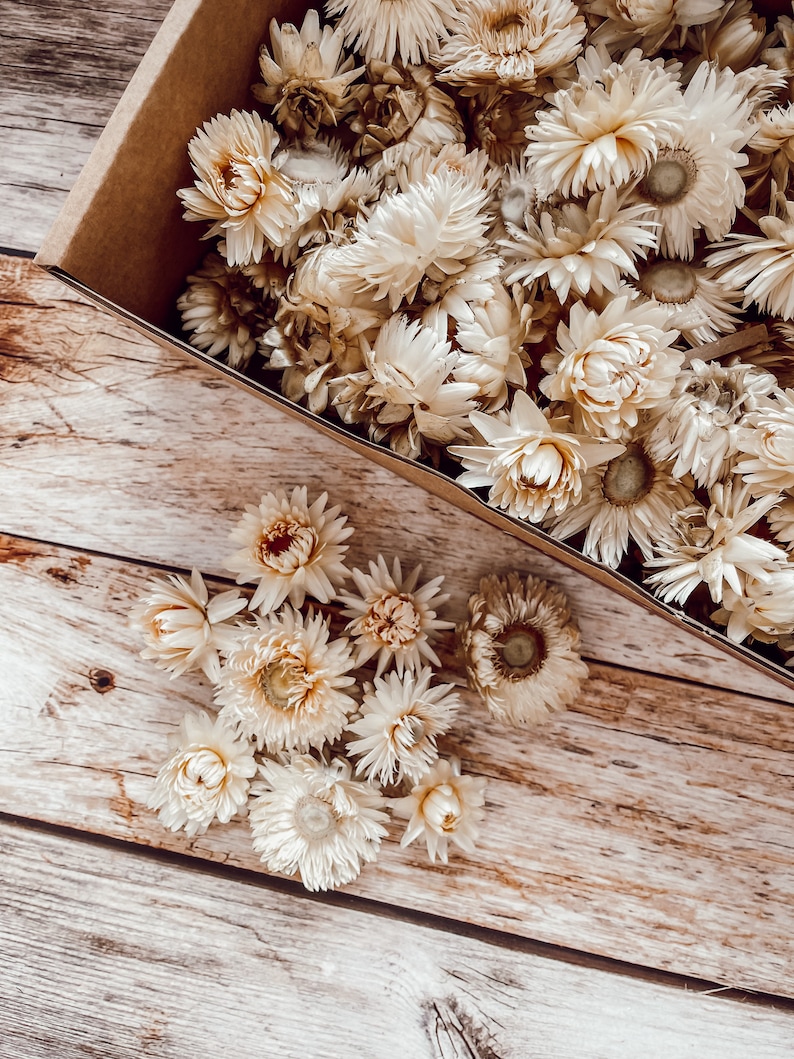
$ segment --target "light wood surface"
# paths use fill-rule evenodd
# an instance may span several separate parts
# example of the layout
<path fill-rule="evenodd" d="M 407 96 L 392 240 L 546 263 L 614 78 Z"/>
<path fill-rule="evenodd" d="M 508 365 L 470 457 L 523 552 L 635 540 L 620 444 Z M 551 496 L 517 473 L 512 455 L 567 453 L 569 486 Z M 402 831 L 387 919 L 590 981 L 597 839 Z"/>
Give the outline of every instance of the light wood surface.
<path fill-rule="evenodd" d="M 343 448 L 177 354 L 163 352 L 36 269 L 30 259 L 169 4 L 0 0 L 0 203 L 0 245 L 17 255 L 0 259 L 0 812 L 17 821 L 0 829 L 0 1056 L 204 1056 L 231 1042 L 241 1055 L 414 1057 L 789 1056 L 794 1032 L 794 829 L 792 692 L 576 573 Z M 381 551 L 447 577 L 450 618 L 458 618 L 480 575 L 496 567 L 537 573 L 564 588 L 581 626 L 592 675 L 574 709 L 530 733 L 495 726 L 471 695 L 463 722 L 447 742 L 469 769 L 489 778 L 486 827 L 477 854 L 439 866 L 390 837 L 381 856 L 343 896 L 315 899 L 265 873 L 250 848 L 245 822 L 216 829 L 192 841 L 163 830 L 145 804 L 169 734 L 189 705 L 210 705 L 210 689 L 197 677 L 174 682 L 140 659 L 125 616 L 152 572 L 198 567 L 222 579 L 230 529 L 244 504 L 270 489 L 306 483 L 314 494 L 326 488 L 356 526 L 350 554 L 358 566 Z M 448 641 L 442 651 L 448 679 L 462 680 Z M 707 994 L 722 987 L 759 991 L 752 999 Z"/>

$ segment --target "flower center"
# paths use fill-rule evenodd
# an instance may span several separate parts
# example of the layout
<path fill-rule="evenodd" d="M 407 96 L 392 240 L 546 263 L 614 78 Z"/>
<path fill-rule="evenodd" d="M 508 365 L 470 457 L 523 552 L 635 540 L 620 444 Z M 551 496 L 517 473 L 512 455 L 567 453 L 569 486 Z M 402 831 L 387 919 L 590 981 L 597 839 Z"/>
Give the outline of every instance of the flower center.
<path fill-rule="evenodd" d="M 657 159 L 643 179 L 640 185 L 640 191 L 646 199 L 658 206 L 672 205 L 682 200 L 691 189 L 697 178 L 697 168 L 690 154 L 686 151 L 680 149 L 664 148 L 659 153 Z"/>
<path fill-rule="evenodd" d="M 602 486 L 603 495 L 609 503 L 621 507 L 633 505 L 645 497 L 652 490 L 656 472 L 653 464 L 640 445 L 629 443 L 625 452 L 608 463 L 603 477 Z"/>
<path fill-rule="evenodd" d="M 642 273 L 638 285 L 643 294 L 660 302 L 681 304 L 689 302 L 695 297 L 698 289 L 697 270 L 684 262 L 674 261 L 662 261 L 650 266 Z"/>
<path fill-rule="evenodd" d="M 308 841 L 321 839 L 326 837 L 336 829 L 337 817 L 332 807 L 326 802 L 312 795 L 303 795 L 295 805 L 294 818 L 294 826 L 304 840 Z"/>
<path fill-rule="evenodd" d="M 279 518 L 264 529 L 256 545 L 256 550 L 259 561 L 265 566 L 280 573 L 292 573 L 301 566 L 305 565 L 312 557 L 317 541 L 316 534 L 312 526 L 305 526 L 296 520 L 287 518 Z"/>
<path fill-rule="evenodd" d="M 521 623 L 508 626 L 494 639 L 499 667 L 504 675 L 509 679 L 522 679 L 535 673 L 540 669 L 546 657 L 545 639 L 540 631 L 528 624 Z"/>
<path fill-rule="evenodd" d="M 259 672 L 259 684 L 267 699 L 270 704 L 284 710 L 291 709 L 295 702 L 296 695 L 301 689 L 303 683 L 302 676 L 296 663 L 284 660 L 280 660 L 269 664 Z"/>
<path fill-rule="evenodd" d="M 414 641 L 421 630 L 421 618 L 414 605 L 412 597 L 408 594 L 395 594 L 389 593 L 372 602 L 363 622 L 364 631 L 372 637 L 392 646 L 397 646 Z"/>
<path fill-rule="evenodd" d="M 416 715 L 408 714 L 402 716 L 394 726 L 392 732 L 392 740 L 405 749 L 411 749 L 424 739 L 426 734 L 426 726 L 424 721 Z"/>
<path fill-rule="evenodd" d="M 449 833 L 457 830 L 462 818 L 463 808 L 455 790 L 451 784 L 443 783 L 431 790 L 422 803 L 422 813 L 427 824 L 437 833 Z"/>

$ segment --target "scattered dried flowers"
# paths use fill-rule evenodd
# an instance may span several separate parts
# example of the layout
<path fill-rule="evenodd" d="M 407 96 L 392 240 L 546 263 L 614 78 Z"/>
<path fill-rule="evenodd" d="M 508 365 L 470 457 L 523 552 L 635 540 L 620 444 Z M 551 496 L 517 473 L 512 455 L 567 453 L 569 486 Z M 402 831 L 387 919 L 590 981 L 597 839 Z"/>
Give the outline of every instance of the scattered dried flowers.
<path fill-rule="evenodd" d="M 324 14 L 310 10 L 300 27 L 273 20 L 253 94 L 260 108 L 210 116 L 188 145 L 195 183 L 179 192 L 188 220 L 203 222 L 216 244 L 178 302 L 191 343 L 241 370 L 260 373 L 312 412 L 330 416 L 406 458 L 430 462 L 507 514 L 578 547 L 588 559 L 617 569 L 736 641 L 761 643 L 774 662 L 791 653 L 791 630 L 769 593 L 788 597 L 794 479 L 792 362 L 794 358 L 794 139 L 791 18 L 713 0 L 636 3 L 605 0 L 328 0 Z M 288 598 L 299 607 L 303 588 L 321 598 L 343 569 L 341 536 L 301 575 L 297 566 L 302 539 L 264 559 L 254 553 L 267 516 L 263 511 L 241 537 L 240 575 L 262 568 L 257 606 Z M 356 630 L 358 652 L 376 644 Z"/>

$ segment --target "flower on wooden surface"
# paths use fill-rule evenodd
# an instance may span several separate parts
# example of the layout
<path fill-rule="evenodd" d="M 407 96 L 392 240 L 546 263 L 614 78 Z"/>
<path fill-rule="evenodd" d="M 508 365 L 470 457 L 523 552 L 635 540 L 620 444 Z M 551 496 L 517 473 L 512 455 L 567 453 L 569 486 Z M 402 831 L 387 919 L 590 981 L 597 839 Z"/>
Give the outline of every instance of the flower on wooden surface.
<path fill-rule="evenodd" d="M 410 794 L 391 802 L 395 815 L 409 820 L 400 845 L 405 847 L 417 839 L 424 839 L 431 862 L 448 863 L 449 846 L 454 845 L 469 853 L 474 851 L 484 810 L 486 779 L 482 777 L 465 776 L 461 774 L 459 761 L 440 759 L 411 790 Z"/>
<path fill-rule="evenodd" d="M 439 69 L 439 79 L 456 86 L 465 94 L 471 94 L 481 88 L 496 85 L 515 91 L 534 91 L 542 95 L 544 78 L 560 73 L 579 53 L 587 28 L 576 4 L 569 0 L 469 0 L 458 6 L 456 23 L 434 60 Z"/>
<path fill-rule="evenodd" d="M 130 611 L 131 625 L 140 632 L 146 645 L 141 652 L 141 657 L 153 660 L 158 667 L 172 672 L 172 678 L 200 668 L 211 681 L 216 682 L 220 675 L 220 654 L 231 648 L 236 642 L 241 627 L 231 619 L 246 607 L 248 601 L 235 590 L 218 593 L 211 598 L 201 573 L 194 567 L 189 581 L 182 575 L 173 574 L 165 578 L 152 578 L 148 583 L 147 592 Z"/>
<path fill-rule="evenodd" d="M 350 763 L 337 757 L 327 763 L 306 755 L 298 755 L 284 762 L 268 761 L 261 766 L 261 779 L 255 783 L 249 817 L 253 838 L 253 847 L 269 870 L 290 875 L 299 874 L 303 885 L 310 891 L 329 890 L 353 881 L 359 874 L 364 864 L 375 861 L 386 830 L 385 800 L 374 785 L 353 778 Z"/>
<path fill-rule="evenodd" d="M 438 757 L 437 737 L 449 729 L 461 705 L 460 699 L 452 684 L 432 685 L 433 669 L 426 666 L 415 672 L 405 672 L 402 676 L 392 671 L 384 677 L 377 677 L 365 692 L 358 717 L 348 728 L 355 737 L 346 741 L 346 751 L 357 759 L 357 770 L 365 775 L 368 780 L 386 785 L 405 779 L 417 783 Z"/>
<path fill-rule="evenodd" d="M 276 248 L 284 243 L 297 219 L 296 200 L 289 180 L 280 173 L 278 160 L 273 157 L 279 140 L 276 130 L 256 113 L 233 110 L 230 115 L 219 114 L 205 123 L 189 142 L 188 153 L 197 178 L 193 187 L 180 189 L 178 195 L 185 207 L 184 218 L 191 221 L 214 221 L 206 237 L 223 236 L 226 240 L 228 264 L 243 265 L 261 260 L 266 248 Z"/>
<path fill-rule="evenodd" d="M 467 618 L 457 629 L 458 640 L 466 668 L 470 687 L 483 697 L 492 715 L 501 722 L 514 725 L 539 723 L 553 713 L 569 706 L 575 699 L 589 671 L 580 656 L 580 637 L 563 594 L 545 582 L 530 576 L 524 578 L 512 572 L 503 577 L 490 575 L 481 579 L 478 592 L 469 597 Z"/>
<path fill-rule="evenodd" d="M 624 445 L 603 442 L 569 432 L 566 418 L 548 418 L 524 391 L 517 391 L 508 417 L 472 412 L 469 419 L 485 443 L 449 447 L 450 453 L 461 460 L 464 470 L 457 480 L 462 485 L 473 487 L 490 486 L 489 502 L 515 516 L 539 523 L 552 508 L 557 514 L 582 497 L 582 477 L 589 468 L 605 462 L 623 451 Z"/>
<path fill-rule="evenodd" d="M 693 501 L 692 480 L 687 475 L 679 479 L 672 474 L 670 461 L 654 457 L 650 451 L 646 435 L 641 429 L 626 439 L 625 449 L 607 463 L 589 472 L 582 481 L 582 500 L 559 515 L 550 512 L 544 524 L 552 536 L 564 541 L 586 529 L 581 551 L 589 558 L 616 569 L 627 552 L 630 540 L 635 541 L 646 560 L 652 556 L 654 541 L 674 515 Z"/>
<path fill-rule="evenodd" d="M 369 574 L 355 568 L 351 573 L 358 593 L 341 592 L 339 597 L 344 605 L 343 615 L 351 619 L 345 630 L 353 637 L 356 648 L 356 665 L 361 666 L 373 657 L 377 657 L 377 676 L 393 663 L 401 676 L 406 671 L 420 672 L 424 660 L 439 666 L 439 660 L 430 643 L 438 631 L 452 628 L 454 623 L 437 618 L 437 609 L 450 598 L 439 591 L 444 579 L 441 575 L 420 585 L 421 566 L 415 567 L 411 573 L 404 576 L 399 558 L 395 557 L 390 570 L 383 556 L 379 555 L 376 562 L 369 561 Z"/>
<path fill-rule="evenodd" d="M 228 652 L 216 690 L 216 702 L 221 708 L 219 716 L 243 735 L 273 754 L 285 749 L 304 752 L 338 738 L 356 704 L 348 692 L 355 684 L 352 652 L 347 638 L 330 640 L 329 624 L 321 614 L 303 614 L 287 605 L 277 614 L 257 618 L 255 626 L 239 636 L 236 643 Z"/>
<path fill-rule="evenodd" d="M 270 52 L 263 44 L 259 54 L 259 67 L 264 83 L 252 86 L 252 92 L 259 101 L 273 106 L 273 116 L 289 134 L 299 136 L 314 136 L 321 126 L 336 126 L 353 104 L 356 90 L 351 91 L 351 85 L 363 72 L 363 66 L 355 67 L 354 58 L 344 56 L 344 36 L 340 29 L 320 25 L 318 10 L 308 9 L 300 29 L 289 23 L 281 25 L 274 19 L 270 23 Z"/>
<path fill-rule="evenodd" d="M 204 833 L 214 820 L 225 823 L 242 810 L 247 802 L 251 778 L 256 774 L 257 766 L 250 743 L 236 737 L 220 718 L 213 719 L 204 711 L 197 715 L 187 713 L 181 722 L 178 733 L 172 738 L 173 752 L 160 769 L 147 807 L 157 810 L 162 824 L 173 831 L 184 829 L 188 837 Z"/>
<path fill-rule="evenodd" d="M 439 40 L 446 38 L 448 29 L 456 19 L 456 0 L 326 0 L 325 8 L 329 17 L 339 16 L 337 27 L 344 35 L 346 43 L 362 53 L 366 61 L 377 60 L 390 63 L 397 57 L 404 63 L 421 64 L 437 51 Z"/>
<path fill-rule="evenodd" d="M 290 497 L 282 490 L 265 494 L 258 505 L 246 505 L 245 513 L 229 536 L 243 547 L 224 561 L 226 568 L 237 575 L 237 584 L 250 583 L 258 584 L 249 607 L 266 614 L 276 609 L 287 599 L 296 607 L 300 607 L 308 595 L 325 604 L 335 597 L 338 587 L 349 574 L 343 562 L 348 546 L 343 543 L 353 532 L 345 516 L 339 517 L 340 507 L 326 508 L 328 494 L 324 493 L 309 506 L 307 486 L 294 488 Z"/>
<path fill-rule="evenodd" d="M 550 400 L 570 402 L 575 427 L 580 433 L 617 440 L 622 438 L 628 429 L 636 427 L 640 411 L 655 406 L 669 395 L 684 359 L 683 352 L 670 348 L 678 337 L 678 332 L 670 328 L 665 310 L 651 304 L 637 304 L 626 294 L 609 302 L 601 312 L 591 310 L 581 301 L 571 306 L 567 325 L 561 322 L 557 330 L 558 349 L 542 358 L 542 368 L 548 373 L 540 382 L 540 389 Z"/>

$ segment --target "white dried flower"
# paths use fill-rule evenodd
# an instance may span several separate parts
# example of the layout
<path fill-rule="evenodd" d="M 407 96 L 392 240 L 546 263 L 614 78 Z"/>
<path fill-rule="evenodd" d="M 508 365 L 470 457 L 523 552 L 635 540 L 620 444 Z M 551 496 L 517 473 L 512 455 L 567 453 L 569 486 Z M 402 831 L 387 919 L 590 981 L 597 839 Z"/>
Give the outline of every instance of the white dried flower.
<path fill-rule="evenodd" d="M 794 489 L 794 389 L 776 390 L 774 395 L 761 402 L 757 410 L 748 413 L 746 421 L 747 429 L 741 431 L 738 448 L 745 458 L 738 461 L 735 470 L 749 485 L 753 495 L 763 495 L 767 493 Z"/>
<path fill-rule="evenodd" d="M 483 697 L 492 715 L 500 722 L 515 725 L 540 723 L 553 713 L 572 704 L 589 672 L 580 655 L 580 637 L 563 594 L 545 582 L 530 576 L 523 578 L 514 572 L 502 577 L 490 575 L 481 579 L 478 592 L 469 597 L 467 618 L 457 629 L 459 645 L 465 662 L 470 687 Z"/>
<path fill-rule="evenodd" d="M 290 497 L 281 489 L 263 496 L 258 506 L 248 504 L 241 519 L 229 536 L 243 548 L 225 560 L 225 567 L 237 575 L 237 583 L 258 583 L 250 605 L 251 610 L 259 609 L 264 614 L 276 609 L 288 598 L 297 608 L 302 605 L 307 594 L 324 604 L 334 598 L 338 587 L 349 574 L 343 561 L 348 545 L 342 543 L 353 533 L 346 516 L 339 517 L 340 507 L 325 509 L 329 494 L 323 493 L 309 506 L 306 485 L 294 489 Z"/>
<path fill-rule="evenodd" d="M 357 769 L 373 782 L 388 785 L 404 778 L 417 783 L 438 757 L 437 738 L 449 729 L 461 705 L 460 697 L 452 684 L 430 685 L 434 674 L 430 667 L 421 667 L 417 673 L 407 672 L 401 676 L 395 672 L 388 673 L 384 678 L 376 677 L 373 686 L 364 694 L 359 717 L 348 729 L 358 738 L 346 740 L 346 751 L 358 759 Z"/>
<path fill-rule="evenodd" d="M 669 400 L 660 410 L 661 416 L 656 419 L 648 437 L 648 451 L 659 460 L 675 460 L 671 473 L 679 479 L 690 472 L 699 485 L 709 488 L 729 473 L 734 464 L 746 418 L 775 387 L 775 377 L 748 364 L 737 363 L 728 366 L 695 358 L 679 375 Z"/>
<path fill-rule="evenodd" d="M 172 672 L 173 677 L 200 668 L 211 681 L 217 682 L 220 675 L 220 654 L 235 645 L 241 626 L 229 620 L 247 606 L 247 600 L 234 590 L 219 593 L 211 598 L 201 573 L 194 567 L 189 581 L 181 575 L 170 575 L 166 578 L 153 578 L 149 581 L 147 594 L 130 610 L 130 622 L 142 635 L 146 645 L 141 654 L 143 658 L 152 659 L 158 667 Z"/>
<path fill-rule="evenodd" d="M 661 60 L 642 59 L 639 52 L 631 52 L 621 63 L 611 62 L 607 50 L 590 48 L 579 64 L 580 76 L 571 86 L 560 90 L 550 97 L 551 105 L 537 114 L 537 123 L 526 128 L 530 144 L 525 148 L 530 170 L 542 198 L 555 194 L 579 196 L 585 191 L 603 190 L 611 185 L 620 186 L 642 173 L 656 157 L 664 137 L 681 130 L 683 98 L 678 83 Z"/>
<path fill-rule="evenodd" d="M 453 377 L 457 382 L 475 383 L 477 387 L 476 399 L 485 410 L 493 411 L 504 406 L 508 398 L 508 384 L 522 389 L 526 384 L 526 376 L 520 352 L 529 330 L 519 308 L 511 295 L 500 282 L 493 282 L 487 299 L 470 305 L 470 316 L 459 323 L 455 335 L 455 342 L 461 353 L 453 369 Z"/>
<path fill-rule="evenodd" d="M 789 552 L 794 544 L 794 495 L 787 493 L 777 505 L 771 509 L 767 516 L 767 521 L 774 536 L 783 544 L 789 546 Z"/>
<path fill-rule="evenodd" d="M 574 202 L 566 202 L 559 206 L 542 206 L 537 219 L 527 213 L 523 229 L 507 221 L 507 237 L 497 240 L 505 261 L 504 281 L 508 284 L 519 281 L 528 286 L 542 279 L 554 290 L 562 303 L 570 293 L 580 296 L 618 291 L 623 275 L 637 276 L 635 258 L 645 256 L 646 248 L 656 248 L 656 223 L 651 216 L 651 210 L 643 204 L 625 205 L 618 198 L 616 189 L 611 187 L 591 196 L 584 207 Z"/>
<path fill-rule="evenodd" d="M 453 623 L 436 618 L 437 609 L 450 598 L 439 592 L 444 576 L 439 576 L 423 584 L 418 583 L 422 568 L 418 565 L 409 575 L 403 576 L 399 558 L 395 557 L 391 571 L 383 557 L 379 555 L 376 562 L 369 561 L 369 575 L 355 568 L 351 573 L 359 594 L 340 593 L 340 599 L 345 606 L 342 614 L 351 619 L 345 630 L 354 638 L 357 650 L 356 665 L 361 666 L 376 655 L 378 676 L 393 662 L 399 674 L 407 670 L 418 673 L 424 661 L 441 664 L 430 643 L 439 630 L 453 628 Z"/>
<path fill-rule="evenodd" d="M 693 502 L 692 481 L 686 477 L 680 480 L 672 475 L 670 462 L 656 458 L 650 453 L 646 437 L 639 430 L 629 439 L 624 452 L 609 461 L 606 465 L 589 472 L 582 482 L 582 500 L 559 515 L 549 514 L 544 526 L 556 538 L 565 540 L 583 530 L 587 531 L 581 550 L 585 556 L 613 568 L 617 568 L 628 549 L 630 539 L 635 541 L 646 559 L 652 556 L 654 542 L 678 511 Z"/>
<path fill-rule="evenodd" d="M 574 424 L 578 432 L 618 439 L 638 423 L 639 413 L 660 403 L 669 395 L 684 358 L 683 352 L 670 348 L 678 337 L 678 332 L 668 328 L 666 311 L 651 304 L 635 304 L 626 294 L 611 301 L 601 313 L 588 309 L 584 302 L 575 302 L 570 309 L 568 324 L 560 323 L 557 330 L 558 350 L 543 357 L 541 366 L 548 374 L 539 382 L 540 389 L 550 400 L 572 402 Z"/>
<path fill-rule="evenodd" d="M 188 837 L 204 833 L 214 819 L 226 823 L 245 806 L 248 796 L 250 779 L 256 774 L 257 766 L 250 745 L 236 737 L 221 719 L 212 719 L 203 711 L 198 715 L 186 714 L 181 721 L 178 733 L 172 738 L 173 752 L 160 769 L 147 807 L 158 810 L 163 825 L 173 831 L 184 829 Z"/>
<path fill-rule="evenodd" d="M 387 832 L 384 825 L 388 819 L 385 800 L 371 784 L 353 779 L 349 762 L 336 758 L 327 763 L 305 755 L 292 757 L 286 765 L 270 760 L 261 766 L 261 781 L 256 784 L 249 815 L 253 838 L 253 847 L 269 870 L 292 875 L 299 873 L 303 884 L 310 891 L 326 890 L 347 884 L 359 875 L 363 864 L 376 861 L 381 841 Z"/>
<path fill-rule="evenodd" d="M 694 346 L 715 341 L 722 334 L 734 332 L 737 326 L 736 316 L 742 314 L 738 304 L 742 300 L 743 292 L 724 283 L 715 270 L 697 266 L 679 259 L 660 260 L 641 266 L 637 280 L 626 282 L 632 293 L 641 302 L 650 301 L 664 308 L 668 318 L 667 326 L 678 330 L 685 341 Z"/>
<path fill-rule="evenodd" d="M 436 763 L 406 797 L 394 800 L 392 804 L 395 815 L 409 819 L 400 846 L 405 847 L 418 838 L 424 838 L 431 862 L 435 863 L 437 857 L 443 864 L 448 864 L 448 848 L 451 843 L 469 853 L 474 851 L 480 822 L 484 816 L 486 778 L 460 775 L 459 762 L 442 759 Z"/>
<path fill-rule="evenodd" d="M 457 479 L 459 484 L 473 488 L 489 486 L 489 503 L 505 510 L 511 515 L 537 523 L 543 519 L 551 508 L 559 514 L 571 503 L 577 503 L 582 496 L 582 477 L 588 469 L 613 458 L 623 451 L 624 445 L 605 443 L 569 432 L 565 418 L 548 419 L 525 391 L 517 391 L 507 419 L 476 412 L 470 414 L 471 423 L 484 439 L 484 445 L 451 446 L 449 452 L 461 460 L 464 471 Z"/>
<path fill-rule="evenodd" d="M 538 97 L 521 92 L 513 92 L 497 86 L 488 86 L 469 99 L 469 108 L 473 142 L 485 151 L 493 164 L 499 166 L 519 162 L 527 143 L 526 129 L 533 120 L 542 100 Z"/>
<path fill-rule="evenodd" d="M 344 35 L 346 43 L 362 53 L 367 61 L 378 60 L 390 63 L 397 57 L 404 63 L 422 63 L 437 51 L 439 41 L 447 37 L 447 30 L 455 21 L 456 3 L 452 0 L 326 0 L 325 9 L 330 17 L 340 16 L 336 27 Z"/>
<path fill-rule="evenodd" d="M 750 0 L 731 0 L 721 5 L 721 10 L 705 24 L 690 28 L 687 42 L 699 55 L 702 60 L 715 63 L 722 68 L 728 67 L 737 72 L 744 70 L 758 61 L 761 52 L 770 39 L 767 33 L 766 22 L 762 16 L 754 12 Z"/>
<path fill-rule="evenodd" d="M 725 589 L 722 608 L 711 615 L 712 619 L 719 624 L 727 625 L 726 631 L 729 638 L 740 643 L 749 637 L 762 642 L 773 643 L 781 638 L 794 635 L 794 562 L 789 561 L 776 564 L 762 580 L 749 576 L 744 579 L 743 590 L 740 596 L 729 587 Z"/>
<path fill-rule="evenodd" d="M 219 716 L 242 734 L 273 754 L 285 749 L 303 752 L 312 747 L 318 748 L 340 736 L 356 703 L 347 692 L 356 683 L 350 672 L 355 667 L 348 638 L 330 640 L 329 623 L 319 614 L 304 615 L 286 605 L 279 614 L 257 619 L 255 627 L 239 637 L 234 647 L 229 650 L 216 691 L 216 702 L 222 707 Z"/>
<path fill-rule="evenodd" d="M 587 0 L 583 6 L 589 13 L 601 16 L 606 20 L 594 31 L 594 39 L 605 43 L 626 46 L 640 43 L 646 53 L 653 54 L 669 40 L 671 44 L 681 46 L 689 27 L 708 22 L 718 14 L 723 5 L 722 0 Z"/>
<path fill-rule="evenodd" d="M 711 502 L 708 508 L 695 504 L 681 510 L 660 530 L 655 547 L 656 557 L 645 562 L 646 568 L 654 571 L 646 581 L 664 601 L 684 604 L 699 583 L 706 583 L 713 602 L 721 603 L 726 586 L 741 597 L 745 575 L 762 582 L 767 581 L 778 564 L 787 559 L 785 551 L 747 532 L 780 498 L 772 494 L 751 505 L 749 489 L 736 479 L 714 485 L 709 492 Z"/>
<path fill-rule="evenodd" d="M 177 193 L 185 206 L 184 218 L 191 221 L 210 220 L 214 222 L 206 236 L 222 235 L 226 238 L 227 258 L 229 265 L 243 265 L 261 260 L 266 247 L 273 249 L 283 245 L 297 219 L 296 200 L 289 180 L 280 173 L 274 153 L 280 139 L 273 127 L 256 113 L 233 110 L 230 115 L 219 114 L 205 123 L 188 144 L 188 151 L 192 166 L 198 178 L 193 187 L 181 189 Z"/>
<path fill-rule="evenodd" d="M 577 56 L 586 30 L 586 24 L 573 0 L 469 0 L 458 6 L 458 21 L 435 60 L 439 68 L 438 79 L 456 85 L 466 94 L 485 86 L 498 85 L 514 91 L 534 91 L 541 79 L 557 73 Z"/>

